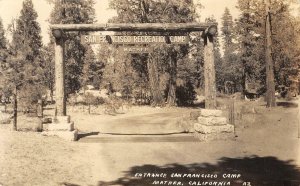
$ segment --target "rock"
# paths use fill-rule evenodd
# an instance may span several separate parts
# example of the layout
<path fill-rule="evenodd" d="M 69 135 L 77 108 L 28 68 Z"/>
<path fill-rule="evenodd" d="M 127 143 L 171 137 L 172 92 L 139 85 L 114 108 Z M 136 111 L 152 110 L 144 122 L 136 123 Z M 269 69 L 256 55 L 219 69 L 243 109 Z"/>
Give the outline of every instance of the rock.
<path fill-rule="evenodd" d="M 43 130 L 43 125 L 41 120 L 38 120 L 36 124 L 35 125 L 34 129 L 32 129 L 36 132 L 42 132 Z"/>
<path fill-rule="evenodd" d="M 198 123 L 200 124 L 212 126 L 213 125 L 225 125 L 227 122 L 227 118 L 225 117 L 213 117 L 215 116 L 209 117 L 204 117 L 200 116 L 199 118 L 198 116 Z"/>
<path fill-rule="evenodd" d="M 52 123 L 52 118 L 42 118 L 42 122 L 43 124 Z"/>
<path fill-rule="evenodd" d="M 233 133 L 234 131 L 234 126 L 229 124 L 220 126 L 209 126 L 201 124 L 195 123 L 197 124 L 194 124 L 195 131 L 196 131 L 203 134 L 221 133 Z"/>
<path fill-rule="evenodd" d="M 43 130 L 48 131 L 73 131 L 74 129 L 74 123 L 72 122 L 70 123 L 60 123 L 56 124 L 58 123 L 43 124 Z"/>
<path fill-rule="evenodd" d="M 78 137 L 78 131 L 76 130 L 72 131 L 46 131 L 42 132 L 42 135 L 47 136 L 55 136 L 59 137 L 68 141 L 77 141 Z"/>
<path fill-rule="evenodd" d="M 194 132 L 193 122 L 188 118 L 190 117 L 183 117 L 177 121 L 178 127 L 182 129 L 186 132 Z"/>
<path fill-rule="evenodd" d="M 198 133 L 194 133 L 194 137 L 198 138 L 201 141 L 206 141 L 221 140 L 227 140 L 234 139 L 234 134 L 232 133 L 218 133 L 206 134 Z"/>
<path fill-rule="evenodd" d="M 199 111 L 193 111 L 191 112 L 190 113 L 190 119 L 193 120 L 197 120 L 198 118 L 201 114 L 201 112 Z"/>
<path fill-rule="evenodd" d="M 52 118 L 52 122 L 55 123 L 70 123 L 70 116 L 56 116 Z"/>
<path fill-rule="evenodd" d="M 217 117 L 221 117 L 222 115 L 222 110 L 218 110 L 208 109 L 201 109 L 201 116 L 206 117 L 214 116 Z"/>
<path fill-rule="evenodd" d="M 196 99 L 194 102 L 195 104 L 204 103 L 205 101 L 205 96 L 202 96 L 198 95 L 197 94 Z"/>

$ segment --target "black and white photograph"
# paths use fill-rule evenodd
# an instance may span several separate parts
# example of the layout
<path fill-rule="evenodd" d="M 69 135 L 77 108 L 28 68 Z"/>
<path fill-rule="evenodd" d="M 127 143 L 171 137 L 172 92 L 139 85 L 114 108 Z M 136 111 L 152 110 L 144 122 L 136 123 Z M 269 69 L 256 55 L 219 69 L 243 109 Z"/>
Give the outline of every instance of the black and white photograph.
<path fill-rule="evenodd" d="M 300 0 L 0 0 L 0 186 L 300 186 Z"/>

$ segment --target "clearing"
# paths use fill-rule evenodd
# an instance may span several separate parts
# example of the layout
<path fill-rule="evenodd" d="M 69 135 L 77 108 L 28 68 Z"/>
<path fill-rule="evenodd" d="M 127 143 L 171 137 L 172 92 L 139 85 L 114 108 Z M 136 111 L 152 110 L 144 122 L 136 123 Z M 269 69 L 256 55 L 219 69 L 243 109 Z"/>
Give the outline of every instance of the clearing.
<path fill-rule="evenodd" d="M 300 185 L 300 142 L 298 138 L 298 108 L 295 101 L 281 101 L 275 109 L 267 109 L 264 102 L 254 101 L 237 101 L 237 107 L 242 114 L 242 118 L 236 121 L 236 138 L 232 140 L 200 142 L 190 133 L 181 133 L 187 130 L 178 121 L 182 116 L 186 116 L 197 108 L 167 108 L 135 107 L 124 109 L 123 114 L 111 115 L 103 115 L 100 111 L 104 108 L 99 107 L 99 112 L 94 110 L 92 116 L 78 107 L 68 109 L 69 113 L 77 128 L 87 136 L 76 142 L 67 142 L 56 137 L 46 137 L 34 132 L 13 132 L 9 130 L 10 125 L 0 124 L 0 185 L 35 185 L 39 186 L 48 185 L 97 185 L 101 186 L 110 185 L 138 186 L 151 185 L 155 178 L 134 177 L 135 173 L 150 173 L 154 172 L 167 174 L 167 180 L 174 181 L 181 181 L 183 185 L 189 185 L 189 182 L 196 180 L 189 178 L 170 178 L 171 173 L 192 174 L 217 174 L 218 178 L 214 180 L 224 181 L 223 174 L 241 174 L 241 178 L 230 178 L 232 185 L 240 185 L 244 182 L 251 182 L 251 185 Z M 23 116 L 19 116 L 19 125 L 21 129 L 30 128 L 35 119 Z M 45 112 L 49 115 L 54 111 L 50 109 Z M 139 135 L 120 135 L 125 134 L 142 133 Z M 102 133 L 114 133 L 119 135 L 101 134 Z M 227 101 L 219 100 L 222 104 Z M 164 135 L 168 133 L 176 133 L 174 134 Z M 157 133 L 161 135 L 152 135 Z M 208 179 L 200 179 L 204 181 Z"/>

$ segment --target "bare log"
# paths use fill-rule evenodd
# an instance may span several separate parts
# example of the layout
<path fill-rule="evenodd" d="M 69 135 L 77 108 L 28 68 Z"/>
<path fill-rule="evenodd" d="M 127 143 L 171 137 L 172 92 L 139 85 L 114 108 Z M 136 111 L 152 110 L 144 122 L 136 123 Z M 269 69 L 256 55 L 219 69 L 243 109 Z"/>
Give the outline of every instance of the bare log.
<path fill-rule="evenodd" d="M 205 89 L 205 108 L 208 109 L 214 109 L 217 107 L 216 96 L 216 88 L 215 71 L 214 52 L 214 43 L 213 36 L 206 36 L 204 39 L 205 46 L 204 49 L 204 69 Z"/>
<path fill-rule="evenodd" d="M 55 85 L 55 89 L 56 107 L 57 115 L 60 116 L 65 116 L 66 114 L 66 107 L 65 88 L 65 73 L 64 54 L 64 40 L 61 33 L 57 30 L 56 29 L 56 34 L 59 34 L 54 36 L 59 36 L 57 37 L 56 37 L 55 46 L 55 80 L 56 84 Z"/>
<path fill-rule="evenodd" d="M 132 24 L 124 23 L 109 23 L 105 24 L 58 24 L 50 25 L 51 30 L 73 31 L 143 31 L 147 32 L 151 31 L 156 32 L 185 32 L 200 31 L 204 31 L 210 27 L 215 28 L 217 24 L 215 23 L 136 23 Z M 213 31 L 212 29 L 209 31 Z"/>

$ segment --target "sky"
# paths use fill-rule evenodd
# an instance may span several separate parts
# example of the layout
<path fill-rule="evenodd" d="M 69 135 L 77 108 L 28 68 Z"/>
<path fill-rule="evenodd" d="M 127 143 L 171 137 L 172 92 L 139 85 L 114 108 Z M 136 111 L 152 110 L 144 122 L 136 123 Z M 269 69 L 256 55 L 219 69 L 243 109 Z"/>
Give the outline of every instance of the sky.
<path fill-rule="evenodd" d="M 224 12 L 225 7 L 229 8 L 233 18 L 237 18 L 239 14 L 239 10 L 235 7 L 238 0 L 199 0 L 204 7 L 204 8 L 199 10 L 201 13 L 200 21 L 204 21 L 206 17 L 214 16 L 217 20 L 220 26 L 221 24 L 220 18 Z M 53 5 L 49 4 L 46 0 L 33 0 L 34 7 L 38 14 L 38 18 L 37 20 L 40 24 L 42 31 L 43 44 L 47 44 L 49 41 L 49 34 L 48 36 L 49 25 L 48 21 Z M 0 17 L 3 21 L 4 27 L 7 28 L 8 24 L 11 23 L 12 19 L 16 19 L 19 17 L 21 8 L 22 8 L 22 4 L 23 0 L 0 0 Z M 108 19 L 117 14 L 114 10 L 109 9 L 109 0 L 95 0 L 96 4 L 95 5 L 97 23 L 106 23 Z M 6 36 L 10 39 L 9 35 Z"/>

